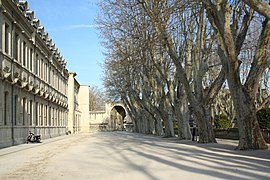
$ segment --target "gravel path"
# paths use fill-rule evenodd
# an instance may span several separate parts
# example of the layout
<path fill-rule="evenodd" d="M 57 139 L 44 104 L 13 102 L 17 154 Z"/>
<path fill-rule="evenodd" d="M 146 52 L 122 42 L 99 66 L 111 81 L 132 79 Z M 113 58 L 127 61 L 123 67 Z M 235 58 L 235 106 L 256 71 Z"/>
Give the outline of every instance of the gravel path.
<path fill-rule="evenodd" d="M 235 151 L 236 141 L 226 140 L 219 140 L 219 144 L 198 144 L 194 142 L 186 141 L 180 141 L 174 138 L 163 138 L 123 132 L 108 132 L 106 133 L 93 133 L 64 136 L 43 141 L 43 143 L 37 144 L 25 144 L 8 148 L 0 149 L 0 179 L 85 179 L 115 179 L 119 180 L 124 179 L 165 179 L 225 179 L 270 179 L 270 150 L 258 151 Z"/>

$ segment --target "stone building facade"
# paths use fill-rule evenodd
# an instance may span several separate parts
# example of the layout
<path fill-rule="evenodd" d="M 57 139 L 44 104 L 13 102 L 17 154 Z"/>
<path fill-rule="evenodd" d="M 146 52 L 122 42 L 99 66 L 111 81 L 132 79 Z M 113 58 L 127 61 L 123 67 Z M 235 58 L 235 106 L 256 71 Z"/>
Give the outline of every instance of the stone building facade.
<path fill-rule="evenodd" d="M 50 138 L 67 134 L 75 134 L 81 132 L 85 132 L 105 130 L 105 131 L 122 130 L 128 130 L 132 129 L 132 122 L 128 115 L 126 110 L 122 103 L 115 104 L 111 103 L 106 105 L 105 111 L 99 112 L 89 112 L 89 96 L 90 90 L 89 86 L 80 85 L 75 77 L 76 73 L 68 71 L 66 67 L 66 61 L 60 53 L 40 22 L 35 16 L 33 11 L 29 10 L 27 1 L 11 0 L 0 0 L 0 86 L 0 148 L 20 144 L 26 142 L 29 131 L 41 135 L 42 139 Z"/>
<path fill-rule="evenodd" d="M 1 36 L 0 43 L 0 147 L 4 147 L 22 143 L 25 141 L 29 131 L 39 134 L 44 138 L 48 138 L 65 134 L 67 129 L 68 109 L 68 82 L 69 74 L 66 68 L 66 62 L 44 29 L 39 20 L 34 17 L 34 12 L 29 10 L 27 2 L 20 2 L 17 0 L 0 0 L 0 32 Z"/>

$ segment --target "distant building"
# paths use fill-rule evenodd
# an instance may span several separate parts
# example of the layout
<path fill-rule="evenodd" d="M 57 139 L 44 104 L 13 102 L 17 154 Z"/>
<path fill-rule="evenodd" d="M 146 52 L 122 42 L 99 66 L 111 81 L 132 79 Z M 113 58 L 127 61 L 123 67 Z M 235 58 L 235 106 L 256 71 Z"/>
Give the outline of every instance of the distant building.
<path fill-rule="evenodd" d="M 120 103 L 106 103 L 105 107 L 106 105 L 105 111 L 89 111 L 89 130 L 90 132 L 95 131 L 133 131 L 134 129 L 132 120 L 127 112 L 127 110 L 123 103 L 119 102 Z"/>
<path fill-rule="evenodd" d="M 94 107 L 90 107 L 90 87 L 86 85 L 81 85 L 79 89 L 78 98 L 79 105 L 78 107 L 78 111 L 81 112 L 81 120 L 79 125 L 80 127 L 81 132 L 105 131 L 112 131 L 119 130 L 132 131 L 133 127 L 133 124 L 131 119 L 127 113 L 127 111 L 125 107 L 122 103 L 108 103 L 104 104 L 105 108 L 102 108 L 105 110 L 93 111 L 89 111 Z M 72 101 L 74 100 L 69 100 Z"/>
<path fill-rule="evenodd" d="M 1 36 L 0 51 L 0 139 L 0 147 L 8 146 L 25 142 L 28 132 L 31 131 L 36 134 L 41 134 L 42 138 L 48 138 L 65 134 L 67 129 L 68 109 L 68 82 L 69 74 L 66 68 L 66 62 L 44 29 L 40 24 L 39 20 L 35 18 L 33 11 L 29 10 L 27 2 L 20 2 L 16 0 L 0 0 L 0 32 Z"/>
<path fill-rule="evenodd" d="M 101 107 L 103 108 L 97 108 L 100 110 L 92 111 L 93 107 L 91 107 L 90 96 L 90 86 L 86 85 L 81 85 L 79 89 L 78 98 L 79 105 L 78 109 L 81 113 L 81 117 L 80 126 L 81 131 L 79 132 L 84 132 L 107 131 L 118 131 L 116 130 L 125 131 L 132 131 L 134 130 L 133 123 L 132 119 L 130 117 L 126 108 L 123 103 L 119 102 L 115 103 L 103 103 L 105 104 Z"/>

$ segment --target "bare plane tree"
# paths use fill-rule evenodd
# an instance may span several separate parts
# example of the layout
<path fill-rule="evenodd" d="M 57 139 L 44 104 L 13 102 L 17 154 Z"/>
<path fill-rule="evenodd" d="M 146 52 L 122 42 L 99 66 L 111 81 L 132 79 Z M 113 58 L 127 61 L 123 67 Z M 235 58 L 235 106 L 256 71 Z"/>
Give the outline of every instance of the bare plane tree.
<path fill-rule="evenodd" d="M 238 57 L 240 53 L 249 27 L 254 15 L 254 9 L 263 15 L 267 12 L 270 12 L 270 8 L 267 4 L 263 8 L 268 10 L 262 10 L 260 5 L 262 1 L 249 1 L 250 8 L 240 1 L 234 1 L 230 3 L 224 0 L 217 0 L 215 1 L 207 0 L 201 2 L 206 10 L 209 19 L 218 36 L 218 41 L 220 49 L 223 53 L 222 63 L 225 70 L 227 79 L 235 109 L 236 109 L 236 114 L 239 130 L 239 137 L 240 135 L 238 149 L 244 150 L 249 149 L 265 149 L 267 146 L 263 138 L 257 121 L 256 112 L 255 101 L 259 85 L 259 80 L 262 76 L 263 73 L 269 64 L 269 52 L 270 30 L 270 23 L 267 14 L 262 26 L 261 33 L 258 41 L 252 63 L 247 77 L 245 82 L 241 82 L 240 73 L 239 69 L 241 62 Z"/>
<path fill-rule="evenodd" d="M 199 6 L 190 6 L 188 2 L 182 1 L 155 1 L 137 0 L 141 4 L 149 17 L 156 31 L 165 51 L 166 51 L 174 63 L 180 81 L 187 96 L 188 101 L 192 108 L 194 114 L 196 118 L 199 130 L 199 143 L 205 143 L 216 142 L 213 131 L 211 118 L 210 107 L 214 98 L 221 87 L 225 79 L 225 75 L 223 70 L 220 70 L 219 73 L 208 87 L 203 85 L 203 80 L 210 67 L 208 61 L 210 56 L 207 50 L 212 48 L 211 40 L 207 39 L 208 32 L 204 22 L 206 20 L 204 15 Z M 189 63 L 184 60 L 190 55 L 182 56 L 184 51 L 178 51 L 177 47 L 178 47 L 172 32 L 170 24 L 171 18 L 175 19 L 174 14 L 178 14 L 180 10 L 185 10 L 190 8 L 194 19 L 197 16 L 194 29 L 195 33 L 193 37 L 195 40 L 194 50 L 190 57 L 193 59 L 192 71 L 186 71 L 183 62 Z M 190 73 L 192 76 L 192 84 L 188 78 Z M 190 33 L 190 29 L 186 32 Z M 176 22 L 181 24 L 181 21 Z M 210 40 L 207 42 L 204 40 Z"/>
<path fill-rule="evenodd" d="M 264 106 L 268 101 L 267 90 L 262 89 L 268 87 L 268 80 L 262 79 L 263 75 L 267 76 L 269 64 L 269 48 L 270 34 L 269 15 L 270 9 L 266 1 L 244 1 L 208 0 L 204 1 L 192 0 L 181 1 L 177 0 L 121 0 L 105 0 L 101 5 L 103 15 L 99 20 L 101 33 L 107 50 L 106 55 L 104 83 L 110 95 L 116 99 L 121 99 L 127 106 L 138 132 L 170 136 L 174 136 L 173 121 L 178 121 L 178 134 L 180 139 L 190 139 L 189 123 L 190 109 L 196 118 L 199 132 L 199 143 L 206 143 L 216 142 L 213 131 L 211 109 L 214 103 L 218 103 L 222 111 L 226 111 L 226 103 L 230 104 L 230 100 L 221 100 L 229 96 L 233 102 L 226 114 L 233 119 L 236 115 L 240 137 L 238 149 L 263 149 L 267 147 L 262 137 L 256 117 L 256 110 Z M 265 17 L 261 28 L 258 28 L 257 35 L 250 28 L 255 16 Z M 219 100 L 213 102 L 220 91 Z M 248 38 L 252 39 L 253 44 L 248 43 Z M 252 51 L 245 51 L 251 47 Z M 229 88 L 230 94 L 225 90 Z M 224 90 L 220 92 L 223 85 Z"/>

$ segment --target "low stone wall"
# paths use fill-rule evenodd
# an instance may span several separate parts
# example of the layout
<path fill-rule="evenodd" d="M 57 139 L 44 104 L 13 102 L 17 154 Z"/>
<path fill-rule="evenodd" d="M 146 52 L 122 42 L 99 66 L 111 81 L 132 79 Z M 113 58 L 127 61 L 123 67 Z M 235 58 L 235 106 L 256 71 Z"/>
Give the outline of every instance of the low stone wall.
<path fill-rule="evenodd" d="M 101 132 L 108 131 L 108 123 L 91 123 L 89 129 L 90 132 L 94 132 L 101 131 Z"/>
<path fill-rule="evenodd" d="M 227 139 L 238 140 L 239 138 L 239 133 L 237 128 L 232 128 L 228 129 L 214 129 L 215 137 L 218 138 L 223 139 Z M 262 134 L 264 138 L 267 143 L 270 143 L 270 130 L 268 129 L 264 129 L 260 131 L 262 131 Z M 178 129 L 176 128 L 174 128 L 174 131 L 177 136 L 178 134 Z M 193 129 L 191 127 L 191 133 Z"/>
<path fill-rule="evenodd" d="M 238 140 L 239 138 L 239 133 L 237 128 L 231 128 L 229 129 L 214 129 L 215 136 L 216 138 L 229 139 Z M 270 130 L 266 129 L 263 129 L 262 132 L 262 134 L 264 138 L 267 143 L 270 143 Z"/>
<path fill-rule="evenodd" d="M 133 123 L 127 123 L 123 126 L 125 127 L 125 131 L 130 132 L 134 132 L 134 127 Z"/>
<path fill-rule="evenodd" d="M 239 135 L 238 130 L 237 128 L 232 128 L 228 129 L 214 129 L 215 136 L 216 138 L 229 139 L 237 140 L 239 139 Z"/>
<path fill-rule="evenodd" d="M 262 130 L 262 133 L 264 138 L 267 143 L 270 143 L 270 130 L 269 129 L 266 129 Z"/>

